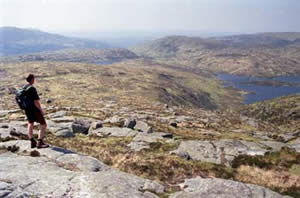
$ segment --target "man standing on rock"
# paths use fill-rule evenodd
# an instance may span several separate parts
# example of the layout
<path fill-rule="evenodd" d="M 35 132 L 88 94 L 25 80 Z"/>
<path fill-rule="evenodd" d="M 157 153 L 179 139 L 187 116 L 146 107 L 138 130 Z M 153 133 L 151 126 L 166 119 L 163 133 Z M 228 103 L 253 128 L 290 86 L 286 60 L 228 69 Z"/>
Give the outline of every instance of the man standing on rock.
<path fill-rule="evenodd" d="M 35 78 L 33 74 L 29 74 L 25 80 L 29 83 L 24 87 L 27 87 L 26 95 L 29 99 L 31 105 L 27 108 L 26 107 L 25 112 L 28 122 L 28 136 L 31 142 L 31 148 L 36 148 L 34 147 L 41 148 L 45 148 L 49 147 L 49 145 L 44 143 L 43 140 L 45 130 L 47 126 L 44 118 L 44 114 L 45 114 L 41 106 L 39 101 L 40 99 L 38 95 L 35 87 L 33 87 L 34 81 L 35 83 Z M 38 135 L 38 141 L 36 142 L 33 137 L 33 132 L 34 122 L 36 122 L 40 123 L 40 129 Z"/>

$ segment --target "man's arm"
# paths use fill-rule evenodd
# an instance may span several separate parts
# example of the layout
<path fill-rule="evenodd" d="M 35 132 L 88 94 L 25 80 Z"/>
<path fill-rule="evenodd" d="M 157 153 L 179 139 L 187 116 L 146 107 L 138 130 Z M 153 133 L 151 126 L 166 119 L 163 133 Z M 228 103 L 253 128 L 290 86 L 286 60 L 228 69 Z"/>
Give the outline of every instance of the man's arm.
<path fill-rule="evenodd" d="M 39 109 L 43 116 L 45 113 L 41 107 L 39 100 L 34 100 L 34 105 Z"/>

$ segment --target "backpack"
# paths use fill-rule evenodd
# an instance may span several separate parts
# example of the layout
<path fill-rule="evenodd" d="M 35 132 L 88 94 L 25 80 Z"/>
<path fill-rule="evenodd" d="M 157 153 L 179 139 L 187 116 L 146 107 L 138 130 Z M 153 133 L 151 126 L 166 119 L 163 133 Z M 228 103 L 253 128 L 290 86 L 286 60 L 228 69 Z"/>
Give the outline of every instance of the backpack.
<path fill-rule="evenodd" d="M 28 109 L 33 106 L 33 103 L 27 95 L 27 93 L 26 92 L 31 88 L 33 87 L 30 85 L 25 85 L 24 87 L 17 90 L 16 92 L 16 96 L 15 98 L 17 103 L 20 108 L 21 109 L 25 110 Z"/>

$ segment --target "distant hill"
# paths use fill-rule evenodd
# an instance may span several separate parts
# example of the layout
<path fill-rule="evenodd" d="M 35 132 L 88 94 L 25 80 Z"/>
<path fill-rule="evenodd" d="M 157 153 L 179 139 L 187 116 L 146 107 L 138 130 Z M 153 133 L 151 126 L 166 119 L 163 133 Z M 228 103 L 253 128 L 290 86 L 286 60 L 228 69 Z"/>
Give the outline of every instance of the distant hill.
<path fill-rule="evenodd" d="M 180 65 L 184 67 L 195 67 L 217 72 L 221 72 L 244 75 L 265 76 L 274 76 L 294 74 L 300 74 L 300 33 L 258 33 L 260 34 L 242 35 L 220 37 L 216 37 L 205 39 L 197 37 L 171 36 L 142 44 L 131 48 L 132 51 L 141 56 L 153 58 L 161 62 L 165 62 L 172 64 Z"/>
<path fill-rule="evenodd" d="M 274 48 L 279 48 L 294 45 L 296 45 L 300 47 L 300 33 L 294 32 L 279 32 L 281 33 L 269 32 L 271 33 L 266 33 L 250 34 L 231 36 L 222 37 L 218 37 L 212 38 L 217 40 L 222 41 L 222 43 L 227 45 L 227 47 L 242 48 L 255 48 L 259 47 Z"/>
<path fill-rule="evenodd" d="M 22 62 L 35 61 L 52 61 L 73 62 L 83 63 L 102 64 L 108 64 L 121 61 L 123 60 L 134 59 L 138 58 L 138 56 L 132 52 L 126 49 L 116 48 L 102 49 L 90 48 L 80 49 L 64 49 L 56 51 L 46 52 L 35 53 L 5 57 L 0 58 L 0 62 L 13 62 L 18 61 Z"/>
<path fill-rule="evenodd" d="M 68 48 L 106 48 L 110 46 L 102 42 L 84 39 L 67 37 L 56 34 L 51 34 L 49 33 L 31 29 L 24 29 L 13 27 L 0 27 L 0 55 L 10 55 L 23 54 L 37 52 L 50 51 L 63 49 Z"/>

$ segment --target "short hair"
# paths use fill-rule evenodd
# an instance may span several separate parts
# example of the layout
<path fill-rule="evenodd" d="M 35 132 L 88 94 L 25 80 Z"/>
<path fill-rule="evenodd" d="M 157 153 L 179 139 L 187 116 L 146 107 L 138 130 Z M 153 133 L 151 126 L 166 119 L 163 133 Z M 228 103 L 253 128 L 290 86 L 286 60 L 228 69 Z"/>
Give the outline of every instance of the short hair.
<path fill-rule="evenodd" d="M 26 79 L 26 80 L 29 84 L 31 81 L 31 80 L 35 78 L 33 74 L 29 74 Z"/>

